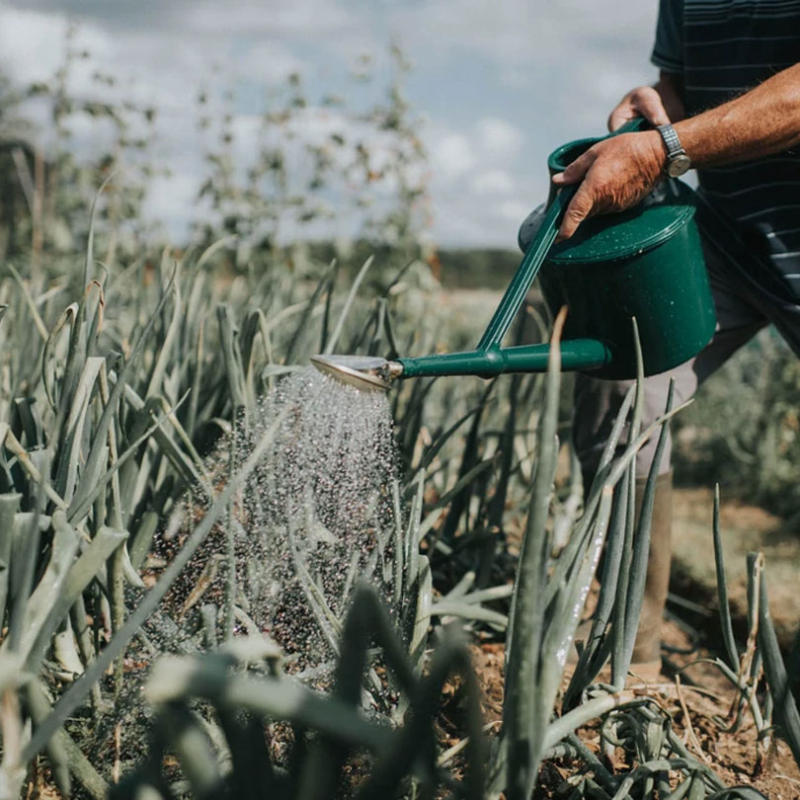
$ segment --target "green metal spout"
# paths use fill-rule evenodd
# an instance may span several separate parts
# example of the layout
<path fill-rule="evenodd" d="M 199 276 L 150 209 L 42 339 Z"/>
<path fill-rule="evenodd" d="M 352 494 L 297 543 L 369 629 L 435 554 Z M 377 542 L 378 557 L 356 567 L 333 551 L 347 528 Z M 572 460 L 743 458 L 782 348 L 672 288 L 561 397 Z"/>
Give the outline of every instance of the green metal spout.
<path fill-rule="evenodd" d="M 471 375 L 490 378 L 506 372 L 525 373 L 542 373 L 546 371 L 550 344 L 537 344 L 503 348 L 497 346 L 469 351 L 398 359 L 398 363 L 402 366 L 402 377 L 421 377 Z M 560 342 L 562 371 L 588 370 L 603 367 L 612 363 L 612 353 L 602 341 L 586 338 Z"/>

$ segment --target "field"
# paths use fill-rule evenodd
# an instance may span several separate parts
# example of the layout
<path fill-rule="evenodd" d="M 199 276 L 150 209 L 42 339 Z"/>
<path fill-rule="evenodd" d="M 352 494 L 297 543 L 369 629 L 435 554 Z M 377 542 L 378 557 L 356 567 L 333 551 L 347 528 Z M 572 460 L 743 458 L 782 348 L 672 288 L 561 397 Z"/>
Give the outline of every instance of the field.
<path fill-rule="evenodd" d="M 0 797 L 305 798 L 465 797 L 716 798 L 799 797 L 800 717 L 793 695 L 800 673 L 795 619 L 771 619 L 765 556 L 722 546 L 733 513 L 706 494 L 706 576 L 679 573 L 693 599 L 700 584 L 712 589 L 668 627 L 664 682 L 653 686 L 628 675 L 643 593 L 652 497 L 634 519 L 633 457 L 645 440 L 676 424 L 679 478 L 722 480 L 726 499 L 742 494 L 790 517 L 795 494 L 797 366 L 781 347 L 765 336 L 711 384 L 697 409 L 667 409 L 653 429 L 640 430 L 640 392 L 630 394 L 593 485 L 584 487 L 569 440 L 570 384 L 552 347 L 547 374 L 410 380 L 385 397 L 367 399 L 308 370 L 309 357 L 321 351 L 394 356 L 458 350 L 474 343 L 503 287 L 486 256 L 460 283 L 447 256 L 419 243 L 419 218 L 424 189 L 411 181 L 412 166 L 425 157 L 397 85 L 372 122 L 395 143 L 394 197 L 354 245 L 278 241 L 283 214 L 313 215 L 328 188 L 289 197 L 283 161 L 261 153 L 263 172 L 243 178 L 224 148 L 208 161 L 214 214 L 184 247 L 155 236 L 141 215 L 144 188 L 114 172 L 131 146 L 122 127 L 113 158 L 80 165 L 64 140 L 50 158 L 8 135 L 0 153 L 0 179 L 5 187 L 0 288 L 0 731 Z M 558 342 L 561 321 L 546 322 L 533 294 L 510 338 Z M 573 665 L 566 664 L 587 599 L 595 608 L 595 628 Z M 286 105 L 269 123 L 290 126 L 300 88 L 290 81 Z M 626 421 L 632 428 L 631 444 L 618 454 L 614 446 Z M 64 85 L 35 90 L 63 101 Z M 56 103 L 56 127 L 75 114 Z M 324 176 L 342 167 L 317 155 Z M 147 160 L 134 160 L 135 174 L 145 182 Z M 113 107 L 90 112 L 116 118 Z"/>

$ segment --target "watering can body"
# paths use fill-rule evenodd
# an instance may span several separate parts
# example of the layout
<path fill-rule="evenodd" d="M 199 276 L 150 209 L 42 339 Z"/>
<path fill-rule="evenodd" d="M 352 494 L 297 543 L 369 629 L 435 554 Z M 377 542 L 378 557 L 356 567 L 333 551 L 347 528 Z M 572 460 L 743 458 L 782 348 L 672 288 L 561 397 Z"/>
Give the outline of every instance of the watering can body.
<path fill-rule="evenodd" d="M 530 345 L 502 348 L 502 340 L 538 273 L 543 294 L 554 316 L 563 305 L 569 309 L 561 347 L 563 370 L 591 371 L 594 376 L 611 379 L 629 379 L 637 376 L 636 350 L 631 319 L 636 318 L 646 375 L 657 374 L 676 367 L 698 353 L 712 338 L 717 321 L 695 217 L 695 192 L 677 179 L 665 179 L 648 197 L 626 212 L 597 216 L 584 222 L 570 240 L 554 244 L 556 230 L 576 187 L 556 191 L 553 185 L 547 203 L 527 217 L 520 230 L 519 241 L 525 256 L 475 351 L 399 359 L 405 376 L 474 374 L 489 377 L 505 372 L 537 372 L 546 370 L 548 345 Z M 560 171 L 600 139 L 575 140 L 553 151 L 548 160 L 550 175 Z M 626 125 L 627 132 L 641 129 L 641 120 Z"/>
<path fill-rule="evenodd" d="M 552 246 L 539 272 L 539 285 L 552 314 L 565 305 L 569 310 L 563 336 L 567 340 L 598 339 L 609 349 L 611 357 L 604 364 L 579 366 L 597 377 L 613 379 L 633 378 L 636 374 L 636 355 L 630 318 L 636 317 L 646 375 L 658 374 L 678 366 L 697 354 L 713 336 L 716 319 L 698 231 L 694 221 L 694 192 L 679 180 L 666 180 L 638 205 L 620 214 L 596 217 L 584 222 L 571 240 Z M 535 212 L 521 226 L 519 240 L 524 250 L 534 235 L 542 214 Z"/>

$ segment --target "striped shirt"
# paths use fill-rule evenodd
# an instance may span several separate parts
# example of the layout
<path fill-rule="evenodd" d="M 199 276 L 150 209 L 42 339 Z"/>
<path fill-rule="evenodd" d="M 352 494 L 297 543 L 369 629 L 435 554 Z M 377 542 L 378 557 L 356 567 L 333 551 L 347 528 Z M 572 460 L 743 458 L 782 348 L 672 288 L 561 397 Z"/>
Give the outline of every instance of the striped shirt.
<path fill-rule="evenodd" d="M 727 101 L 800 61 L 800 0 L 660 0 L 660 11 L 652 62 L 666 72 L 679 74 L 683 78 L 686 113 L 691 116 Z M 699 190 L 702 199 L 734 227 L 752 255 L 757 257 L 764 273 L 758 278 L 778 297 L 788 304 L 800 304 L 800 152 L 789 151 L 727 166 L 698 170 Z"/>

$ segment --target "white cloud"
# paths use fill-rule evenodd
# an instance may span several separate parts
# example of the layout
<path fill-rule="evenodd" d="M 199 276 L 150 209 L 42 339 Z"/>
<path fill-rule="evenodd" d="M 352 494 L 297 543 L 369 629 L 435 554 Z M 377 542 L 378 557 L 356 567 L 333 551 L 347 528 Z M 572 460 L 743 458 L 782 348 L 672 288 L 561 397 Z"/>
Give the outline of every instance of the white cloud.
<path fill-rule="evenodd" d="M 508 172 L 498 169 L 492 169 L 476 174 L 472 179 L 470 187 L 473 192 L 477 195 L 501 195 L 513 192 L 515 188 L 515 184 L 513 179 Z"/>
<path fill-rule="evenodd" d="M 414 39 L 435 43 L 438 50 L 446 52 L 458 49 L 481 55 L 500 65 L 510 66 L 549 62 L 568 70 L 570 63 L 581 62 L 587 50 L 608 49 L 618 57 L 623 56 L 626 48 L 633 56 L 645 38 L 645 47 L 649 47 L 657 6 L 656 0 L 617 0 L 612 10 L 605 4 L 587 2 L 583 0 L 556 0 L 552 2 L 531 2 L 527 0 L 499 0 L 490 4 L 483 0 L 427 0 L 427 2 L 406 5 L 391 13 L 391 18 L 398 32 Z M 540 80 L 548 80 L 550 76 L 541 76 Z"/>
<path fill-rule="evenodd" d="M 357 17 L 342 5 L 328 0 L 293 0 L 289 2 L 259 2 L 252 0 L 237 3 L 234 14 L 229 3 L 221 3 L 216 0 L 207 0 L 203 2 L 193 2 L 187 15 L 188 28 L 198 31 L 212 32 L 217 35 L 238 34 L 296 34 L 301 32 L 309 38 L 336 34 L 357 24 Z"/>
<path fill-rule="evenodd" d="M 485 154 L 491 158 L 506 160 L 511 160 L 518 154 L 524 141 L 524 135 L 521 130 L 505 120 L 497 118 L 485 118 L 478 121 L 477 130 L 480 145 Z"/>
<path fill-rule="evenodd" d="M 654 74 L 647 64 L 656 14 L 657 0 L 617 0 L 612 8 L 583 0 L 527 1 L 523 0 L 424 0 L 376 3 L 365 0 L 137 0 L 133 2 L 87 0 L 0 0 L 0 68 L 20 82 L 48 79 L 61 62 L 68 19 L 79 21 L 78 42 L 92 52 L 93 60 L 76 64 L 71 81 L 78 97 L 125 98 L 159 108 L 156 147 L 159 162 L 173 170 L 173 178 L 159 180 L 152 211 L 169 219 L 173 231 L 192 210 L 191 202 L 214 131 L 204 135 L 196 131 L 198 87 L 202 83 L 210 89 L 212 114 L 219 118 L 221 89 L 233 84 L 242 91 L 233 105 L 236 156 L 246 161 L 258 147 L 263 88 L 298 70 L 315 93 L 343 90 L 356 105 L 373 104 L 387 76 L 386 42 L 396 34 L 415 66 L 411 81 L 413 107 L 433 120 L 420 131 L 430 153 L 435 236 L 442 241 L 515 245 L 516 225 L 548 191 L 544 163 L 549 150 L 567 140 L 600 132 L 610 109 L 626 90 Z M 319 143 L 335 131 L 365 137 L 378 169 L 394 157 L 382 138 L 349 123 L 336 113 L 312 107 L 300 117 L 300 137 Z M 353 89 L 341 78 L 357 55 L 372 50 L 377 79 L 372 89 Z M 78 152 L 101 148 L 111 132 L 84 119 L 73 125 Z M 91 77 L 97 66 L 119 78 L 119 88 L 103 89 Z M 44 122 L 44 106 L 30 106 L 38 120 Z M 459 102 L 440 103 L 456 87 Z M 343 213 L 341 229 L 353 228 L 353 219 Z M 297 152 L 292 168 L 303 169 L 303 156 Z"/>
<path fill-rule="evenodd" d="M 424 133 L 431 155 L 432 179 L 430 187 L 435 215 L 435 232 L 440 242 L 451 245 L 489 244 L 513 248 L 516 240 L 516 229 L 530 209 L 525 200 L 525 185 L 514 172 L 513 166 L 524 144 L 524 132 L 506 119 L 493 116 L 480 118 L 466 128 L 454 131 L 441 119 L 433 120 Z"/>
<path fill-rule="evenodd" d="M 174 171 L 170 176 L 158 176 L 153 182 L 148 196 L 147 207 L 148 215 L 153 221 L 162 222 L 169 235 L 179 238 L 186 235 L 188 223 L 194 215 L 198 187 L 195 171 Z"/>
<path fill-rule="evenodd" d="M 120 89 L 103 89 L 92 82 L 92 76 L 98 68 L 120 80 L 128 98 L 136 102 L 153 103 L 163 109 L 192 107 L 201 81 L 209 81 L 215 64 L 219 69 L 219 83 L 245 79 L 254 82 L 269 82 L 282 79 L 291 72 L 304 69 L 303 61 L 292 54 L 274 30 L 271 38 L 247 42 L 237 41 L 209 27 L 198 25 L 198 33 L 190 37 L 183 31 L 155 26 L 146 30 L 134 28 L 123 35 L 90 19 L 81 21 L 75 40 L 76 49 L 88 51 L 91 57 L 88 61 L 79 60 L 72 65 L 71 89 L 78 94 L 119 96 Z M 65 51 L 65 34 L 69 24 L 67 14 L 17 10 L 0 6 L 0 67 L 13 78 L 25 82 L 47 80 L 62 65 Z"/>
<path fill-rule="evenodd" d="M 63 60 L 63 46 L 67 23 L 63 17 L 0 7 L 0 65 L 10 78 L 20 81 L 42 81 L 48 79 Z"/>
<path fill-rule="evenodd" d="M 403 36 L 423 39 L 432 43 L 441 51 L 457 48 L 481 55 L 503 63 L 515 63 L 529 61 L 538 44 L 537 22 L 542 16 L 542 3 L 533 3 L 528 0 L 501 0 L 489 3 L 484 0 L 429 0 L 423 3 L 409 4 L 391 14 L 392 22 Z"/>
<path fill-rule="evenodd" d="M 229 34 L 290 33 L 302 33 L 312 39 L 323 33 L 330 34 L 358 24 L 363 18 L 344 4 L 325 0 L 294 0 L 290 3 L 279 0 L 238 0 L 234 3 L 220 3 L 214 0 L 139 0 L 135 3 L 100 0 L 6 0 L 8 5 L 49 14 L 56 13 L 99 24 L 110 31 L 151 30 L 169 28 L 179 29 L 185 33 L 202 32 L 224 37 Z"/>
<path fill-rule="evenodd" d="M 451 181 L 460 177 L 472 170 L 477 161 L 474 143 L 463 134 L 451 132 L 443 134 L 432 141 L 429 147 L 432 168 L 435 174 L 441 176 L 446 180 Z"/>

